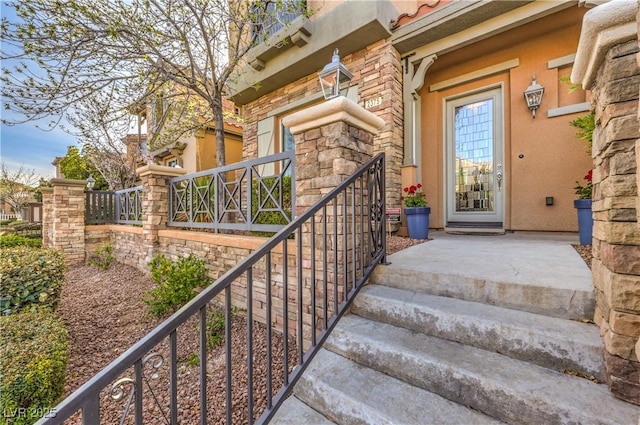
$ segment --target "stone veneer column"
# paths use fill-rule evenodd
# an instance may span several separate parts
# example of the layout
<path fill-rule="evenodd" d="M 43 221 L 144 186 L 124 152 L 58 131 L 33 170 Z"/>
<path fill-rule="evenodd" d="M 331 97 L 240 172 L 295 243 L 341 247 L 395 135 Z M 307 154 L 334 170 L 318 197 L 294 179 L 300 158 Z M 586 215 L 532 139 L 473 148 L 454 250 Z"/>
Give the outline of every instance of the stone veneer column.
<path fill-rule="evenodd" d="M 355 172 L 358 168 L 373 157 L 373 138 L 384 126 L 383 120 L 345 97 L 339 97 L 288 116 L 283 121 L 293 134 L 295 143 L 296 214 L 300 215 Z M 356 253 L 352 258 L 343 250 L 346 233 L 340 221 L 345 201 L 343 197 L 336 199 L 339 217 L 334 217 L 332 208 L 327 209 L 327 223 L 330 228 L 336 227 L 337 240 L 329 243 L 328 254 L 330 259 L 335 253 L 337 260 L 337 270 L 332 270 L 333 264 L 322 264 L 322 251 L 311 245 L 311 226 L 304 226 L 302 232 L 302 258 L 303 276 L 308 276 L 311 257 L 315 256 L 317 262 L 316 267 L 321 270 L 326 267 L 331 277 L 335 271 L 340 283 L 345 281 L 357 267 L 356 261 L 359 257 L 359 246 L 352 247 Z M 310 290 L 310 279 L 298 276 L 303 279 L 305 287 L 304 300 Z M 304 324 L 311 325 L 309 312 L 305 311 Z M 321 217 L 316 215 L 316 229 L 321 229 Z M 338 285 L 339 300 L 343 297 L 343 285 Z M 304 335 L 305 349 L 310 341 L 310 335 Z M 333 293 L 333 285 L 338 283 L 329 281 L 329 294 Z M 322 313 L 318 313 L 318 317 L 322 317 Z"/>
<path fill-rule="evenodd" d="M 85 259 L 85 240 L 84 236 L 85 218 L 85 192 L 86 180 L 51 179 L 51 183 L 53 187 L 51 191 L 45 190 L 43 194 L 44 213 L 43 222 L 43 239 L 46 246 L 59 249 L 64 253 L 65 264 L 72 265 L 83 263 Z"/>
<path fill-rule="evenodd" d="M 53 187 L 43 187 L 40 189 L 42 194 L 43 213 L 42 220 L 42 247 L 52 247 L 52 243 L 53 209 Z"/>
<path fill-rule="evenodd" d="M 339 97 L 290 115 L 283 120 L 283 124 L 289 128 L 295 139 L 296 162 L 295 166 L 296 180 L 296 209 L 297 215 L 314 204 L 323 196 L 352 174 L 358 167 L 368 161 L 373 156 L 373 138 L 384 126 L 383 120 L 345 97 Z"/>
<path fill-rule="evenodd" d="M 604 356 L 608 386 L 615 396 L 640 405 L 640 365 L 636 343 L 640 335 L 640 235 L 639 216 L 640 212 L 638 166 L 640 159 L 640 129 L 638 125 L 640 73 L 638 54 L 638 3 L 634 1 L 612 1 L 589 11 L 585 16 L 572 78 L 575 83 L 580 83 L 592 93 L 596 124 L 593 140 L 593 213 L 594 217 L 592 270 L 596 296 L 595 322 L 599 326 L 605 347 Z"/>
<path fill-rule="evenodd" d="M 138 168 L 136 171 L 142 181 L 142 210 L 143 232 L 143 245 L 144 255 L 140 256 L 142 264 L 138 264 L 141 270 L 148 270 L 148 264 L 155 256 L 159 241 L 158 235 L 158 231 L 167 228 L 167 224 L 169 211 L 169 179 L 187 173 L 184 169 L 151 164 Z"/>

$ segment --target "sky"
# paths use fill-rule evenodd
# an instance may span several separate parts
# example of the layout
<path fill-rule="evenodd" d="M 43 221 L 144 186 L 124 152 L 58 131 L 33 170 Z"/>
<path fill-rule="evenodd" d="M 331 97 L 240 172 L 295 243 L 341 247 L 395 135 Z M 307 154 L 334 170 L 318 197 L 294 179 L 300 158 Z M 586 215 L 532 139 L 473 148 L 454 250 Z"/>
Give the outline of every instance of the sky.
<path fill-rule="evenodd" d="M 22 166 L 28 169 L 33 169 L 37 175 L 46 178 L 55 177 L 55 168 L 51 163 L 56 157 L 65 155 L 68 146 L 77 145 L 77 138 L 57 128 L 51 131 L 45 131 L 36 127 L 37 123 L 30 122 L 13 126 L 1 125 L 0 130 L 0 159 L 10 170 L 15 171 Z M 5 1 L 1 1 L 0 14 L 10 20 L 16 19 L 12 8 L 8 7 Z M 9 119 L 17 117 L 4 109 L 4 98 L 0 116 L 4 119 Z M 41 128 L 47 128 L 46 124 L 51 118 L 40 123 Z M 10 67 L 10 63 L 3 61 L 2 67 Z M 63 124 L 68 124 L 63 120 Z"/>

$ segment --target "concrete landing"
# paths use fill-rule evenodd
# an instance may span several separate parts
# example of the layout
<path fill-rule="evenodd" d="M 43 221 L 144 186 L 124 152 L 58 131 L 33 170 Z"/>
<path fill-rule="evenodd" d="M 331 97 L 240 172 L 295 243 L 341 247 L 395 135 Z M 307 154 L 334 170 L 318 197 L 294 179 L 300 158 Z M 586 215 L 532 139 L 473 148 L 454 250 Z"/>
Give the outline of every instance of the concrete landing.
<path fill-rule="evenodd" d="M 388 256 L 389 265 L 377 267 L 371 279 L 372 283 L 436 295 L 445 296 L 569 319 L 593 319 L 595 300 L 593 293 L 591 271 L 571 244 L 578 242 L 571 237 L 553 234 L 535 235 L 511 234 L 492 236 L 449 235 L 443 232 L 433 232 L 430 236 L 432 240 Z"/>

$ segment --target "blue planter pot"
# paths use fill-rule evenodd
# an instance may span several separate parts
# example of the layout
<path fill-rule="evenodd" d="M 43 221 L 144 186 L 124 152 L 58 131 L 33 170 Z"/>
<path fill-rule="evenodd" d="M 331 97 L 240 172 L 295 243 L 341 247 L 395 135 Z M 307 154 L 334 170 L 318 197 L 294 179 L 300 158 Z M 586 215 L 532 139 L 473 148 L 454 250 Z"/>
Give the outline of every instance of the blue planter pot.
<path fill-rule="evenodd" d="M 428 239 L 428 238 L 430 207 L 412 207 L 403 209 L 407 219 L 408 234 L 410 238 L 415 239 Z"/>
<path fill-rule="evenodd" d="M 577 210 L 578 219 L 579 237 L 580 245 L 588 245 L 592 244 L 593 215 L 592 214 L 592 199 L 579 199 L 574 201 L 574 206 Z"/>

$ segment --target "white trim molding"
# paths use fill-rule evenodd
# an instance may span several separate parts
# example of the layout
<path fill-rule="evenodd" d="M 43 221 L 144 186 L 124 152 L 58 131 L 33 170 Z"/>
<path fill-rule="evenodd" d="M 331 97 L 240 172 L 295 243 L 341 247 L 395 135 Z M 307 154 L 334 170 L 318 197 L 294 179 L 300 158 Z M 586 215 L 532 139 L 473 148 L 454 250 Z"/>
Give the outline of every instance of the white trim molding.
<path fill-rule="evenodd" d="M 510 60 L 487 67 L 465 74 L 430 85 L 429 89 L 431 92 L 444 89 L 482 78 L 502 72 L 520 66 L 519 58 L 515 58 Z"/>
<path fill-rule="evenodd" d="M 572 114 L 582 112 L 589 111 L 591 107 L 590 102 L 581 102 L 583 103 L 574 104 L 556 108 L 550 109 L 548 110 L 547 115 L 549 118 Z"/>

